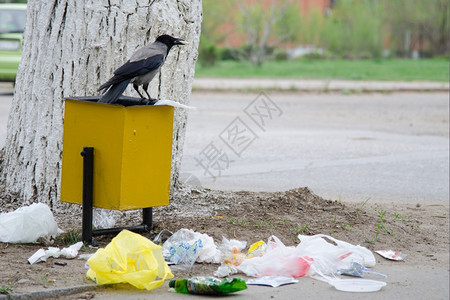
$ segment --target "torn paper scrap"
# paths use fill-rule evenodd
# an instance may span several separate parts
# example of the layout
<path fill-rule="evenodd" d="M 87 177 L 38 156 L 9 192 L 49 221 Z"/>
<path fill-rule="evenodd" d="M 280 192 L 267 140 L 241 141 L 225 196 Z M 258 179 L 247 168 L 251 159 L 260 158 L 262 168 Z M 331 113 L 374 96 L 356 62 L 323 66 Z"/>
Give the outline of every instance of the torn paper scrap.
<path fill-rule="evenodd" d="M 153 105 L 165 105 L 170 106 L 187 109 L 197 109 L 194 107 L 190 106 L 180 103 L 170 100 L 159 100 Z"/>
<path fill-rule="evenodd" d="M 78 255 L 78 251 L 79 251 L 83 244 L 82 242 L 77 242 L 77 243 L 61 250 L 59 248 L 55 247 L 49 247 L 48 250 L 40 249 L 33 254 L 28 260 L 29 264 L 33 264 L 37 262 L 45 261 L 50 257 L 58 258 L 61 257 L 70 258 L 68 259 L 74 258 Z"/>

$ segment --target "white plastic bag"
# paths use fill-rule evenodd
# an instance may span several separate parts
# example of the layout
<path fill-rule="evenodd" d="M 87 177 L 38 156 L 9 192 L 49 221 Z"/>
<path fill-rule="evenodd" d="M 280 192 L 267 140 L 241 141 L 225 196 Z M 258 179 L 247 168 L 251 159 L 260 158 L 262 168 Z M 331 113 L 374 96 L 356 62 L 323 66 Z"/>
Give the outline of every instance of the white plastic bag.
<path fill-rule="evenodd" d="M 27 243 L 36 242 L 37 239 L 41 237 L 55 236 L 63 232 L 58 227 L 58 226 L 48 205 L 41 203 L 33 203 L 32 205 L 19 208 L 13 212 L 0 214 L 0 242 L 21 243 Z"/>
<path fill-rule="evenodd" d="M 352 261 L 357 262 L 367 267 L 375 267 L 376 261 L 374 254 L 366 248 L 359 245 L 355 245 L 339 240 L 327 235 L 322 234 L 318 234 L 313 236 L 299 235 L 298 236 L 300 243 L 296 248 L 305 255 L 309 255 L 312 257 L 330 257 L 330 253 L 332 259 L 337 259 L 338 265 L 349 266 Z"/>
<path fill-rule="evenodd" d="M 320 235 L 309 236 L 299 235 L 300 244 L 295 247 L 291 246 L 285 246 L 276 236 L 271 236 L 267 244 L 267 251 L 265 255 L 261 257 L 256 257 L 244 260 L 236 269 L 242 272 L 249 276 L 257 277 L 268 276 L 280 276 L 301 277 L 307 275 L 319 275 L 323 277 L 326 275 L 333 275 L 340 268 L 349 266 L 352 261 L 360 263 L 365 266 L 372 267 L 376 264 L 375 258 L 372 252 L 366 248 L 354 245 L 338 240 L 326 235 L 318 234 Z"/>

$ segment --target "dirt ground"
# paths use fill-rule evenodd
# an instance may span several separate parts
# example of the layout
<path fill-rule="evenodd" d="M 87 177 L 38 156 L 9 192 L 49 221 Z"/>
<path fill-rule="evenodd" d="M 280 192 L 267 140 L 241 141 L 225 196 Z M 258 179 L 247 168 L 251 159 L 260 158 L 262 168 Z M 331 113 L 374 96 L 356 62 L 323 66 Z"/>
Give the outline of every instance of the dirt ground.
<path fill-rule="evenodd" d="M 154 208 L 153 231 L 141 234 L 152 239 L 160 230 L 167 229 L 174 232 L 182 228 L 188 228 L 212 236 L 215 242 L 220 242 L 223 236 L 244 241 L 249 245 L 259 240 L 266 241 L 273 234 L 288 246 L 298 244 L 297 234 L 326 234 L 353 244 L 360 244 L 371 250 L 390 249 L 400 251 L 407 255 L 406 259 L 416 263 L 437 266 L 449 263 L 441 253 L 449 253 L 449 210 L 447 206 L 439 205 L 372 203 L 370 199 L 360 203 L 345 203 L 323 199 L 306 188 L 298 188 L 283 192 L 236 192 L 216 191 L 203 188 L 185 187 L 174 193 L 169 206 Z M 41 243 L 33 244 L 16 244 L 0 243 L 0 293 L 20 294 L 41 291 L 46 291 L 86 285 L 91 286 L 93 282 L 86 278 L 85 260 L 77 259 L 50 258 L 45 262 L 28 265 L 27 260 L 37 249 L 49 247 Z M 81 214 L 76 213 L 55 216 L 59 226 L 66 233 L 56 239 L 52 246 L 64 247 L 80 238 L 81 226 Z M 194 275 L 212 275 L 219 265 L 197 264 L 189 271 L 172 268 L 175 277 Z M 126 226 L 137 225 L 141 220 L 140 211 L 112 212 L 120 221 L 115 226 Z M 74 299 L 86 299 L 95 298 L 95 290 L 70 296 Z M 96 237 L 101 247 L 106 246 L 113 236 Z M 97 248 L 83 247 L 79 254 L 94 253 Z M 2 212 L 11 211 L 14 207 L 2 202 Z M 68 263 L 64 267 L 56 263 Z M 380 256 L 376 255 L 377 261 L 382 260 Z"/>

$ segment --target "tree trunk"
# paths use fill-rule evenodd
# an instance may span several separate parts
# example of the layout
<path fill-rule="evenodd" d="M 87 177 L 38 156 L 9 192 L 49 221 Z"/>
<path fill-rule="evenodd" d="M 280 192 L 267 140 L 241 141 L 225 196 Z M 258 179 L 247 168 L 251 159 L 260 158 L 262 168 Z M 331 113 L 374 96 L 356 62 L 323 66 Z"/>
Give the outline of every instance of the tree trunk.
<path fill-rule="evenodd" d="M 37 201 L 46 203 L 57 212 L 67 207 L 59 202 L 62 148 L 64 98 L 72 96 L 97 95 L 96 89 L 111 76 L 114 70 L 127 60 L 137 48 L 153 42 L 159 34 L 169 34 L 190 41 L 190 46 L 173 47 L 160 74 L 150 85 L 150 93 L 152 97 L 168 99 L 187 104 L 189 101 L 198 47 L 202 14 L 201 0 L 169 0 L 165 1 L 129 0 L 87 0 L 83 1 L 67 0 L 28 0 L 27 21 L 24 37 L 22 60 L 18 72 L 14 97 L 8 123 L 8 131 L 1 166 L 0 180 L 4 188 L 2 197 L 25 204 Z M 186 120 L 186 112 L 176 108 L 174 122 L 172 173 L 172 185 L 177 183 L 183 148 Z M 138 97 L 129 87 L 125 94 Z"/>

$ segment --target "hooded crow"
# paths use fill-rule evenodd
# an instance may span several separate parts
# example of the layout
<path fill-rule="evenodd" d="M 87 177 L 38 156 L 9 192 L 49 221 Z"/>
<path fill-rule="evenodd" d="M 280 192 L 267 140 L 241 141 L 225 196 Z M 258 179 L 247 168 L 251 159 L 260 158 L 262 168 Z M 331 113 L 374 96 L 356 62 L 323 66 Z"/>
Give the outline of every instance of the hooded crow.
<path fill-rule="evenodd" d="M 149 101 L 153 100 L 147 91 L 149 83 L 159 71 L 173 45 L 188 45 L 189 43 L 179 38 L 175 38 L 169 35 L 162 35 L 157 38 L 155 42 L 149 45 L 143 47 L 137 50 L 126 63 L 114 71 L 114 76 L 101 86 L 98 91 L 104 90 L 104 94 L 98 102 L 114 104 L 122 94 L 130 82 L 133 84 L 133 88 L 137 91 L 142 100 L 146 98 L 139 92 L 139 85 L 142 85 L 143 89 L 148 97 Z"/>

